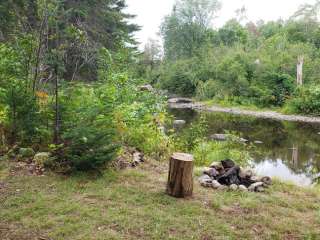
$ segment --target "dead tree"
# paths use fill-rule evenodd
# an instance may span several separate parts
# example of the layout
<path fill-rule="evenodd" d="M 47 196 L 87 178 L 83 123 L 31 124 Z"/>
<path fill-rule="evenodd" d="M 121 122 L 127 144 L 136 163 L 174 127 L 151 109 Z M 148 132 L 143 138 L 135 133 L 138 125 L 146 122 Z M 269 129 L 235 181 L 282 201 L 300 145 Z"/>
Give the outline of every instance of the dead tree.
<path fill-rule="evenodd" d="M 297 85 L 299 86 L 303 85 L 303 70 L 304 58 L 303 56 L 299 56 L 298 58 L 297 69 Z"/>
<path fill-rule="evenodd" d="M 193 156 L 188 154 L 180 153 L 174 153 L 170 159 L 168 179 L 167 188 L 167 194 L 174 197 L 181 198 L 192 196 L 193 192 Z"/>

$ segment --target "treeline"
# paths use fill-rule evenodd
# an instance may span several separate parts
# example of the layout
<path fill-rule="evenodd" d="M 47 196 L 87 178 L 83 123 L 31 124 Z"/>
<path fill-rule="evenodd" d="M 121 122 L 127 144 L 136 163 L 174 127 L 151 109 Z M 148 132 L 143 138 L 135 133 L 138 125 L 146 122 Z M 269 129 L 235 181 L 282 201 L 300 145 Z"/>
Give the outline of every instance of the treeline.
<path fill-rule="evenodd" d="M 126 4 L 124 0 L 95 0 L 91 1 L 81 0 L 32 0 L 28 1 L 12 0 L 2 0 L 0 6 L 0 155 L 7 153 L 7 156 L 19 159 L 20 147 L 31 147 L 36 151 L 51 152 L 51 157 L 41 164 L 66 172 L 77 170 L 95 169 L 115 158 L 124 146 L 138 147 L 145 153 L 163 154 L 166 139 L 157 126 L 161 121 L 164 110 L 160 97 L 148 92 L 139 92 L 137 86 L 143 84 L 143 80 L 134 78 L 135 64 L 139 56 L 133 34 L 139 27 L 128 22 L 135 16 L 125 13 Z"/>
<path fill-rule="evenodd" d="M 151 78 L 153 82 L 161 87 L 179 95 L 192 96 L 204 100 L 214 99 L 216 102 L 249 105 L 255 105 L 259 107 L 285 107 L 288 111 L 309 114 L 320 115 L 320 71 L 319 67 L 320 57 L 320 25 L 318 18 L 320 4 L 319 0 L 315 5 L 302 5 L 288 21 L 281 20 L 269 22 L 260 21 L 256 23 L 246 21 L 246 8 L 239 9 L 235 18 L 230 20 L 222 27 L 218 29 L 211 28 L 221 4 L 215 0 L 178 0 L 171 13 L 164 20 L 160 31 L 164 42 L 164 54 L 163 59 L 158 57 L 155 61 L 150 58 L 155 51 L 155 44 L 148 44 L 146 50 L 146 58 L 151 60 L 145 62 L 145 66 L 150 66 L 144 74 Z M 297 81 L 297 65 L 299 61 L 303 63 L 302 80 Z"/>

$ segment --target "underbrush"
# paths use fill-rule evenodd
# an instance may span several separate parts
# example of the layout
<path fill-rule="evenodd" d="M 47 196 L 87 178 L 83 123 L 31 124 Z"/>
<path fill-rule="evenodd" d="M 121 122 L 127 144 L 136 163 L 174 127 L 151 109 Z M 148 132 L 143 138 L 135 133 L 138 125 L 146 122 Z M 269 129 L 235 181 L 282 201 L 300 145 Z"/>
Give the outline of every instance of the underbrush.
<path fill-rule="evenodd" d="M 194 162 L 196 166 L 207 166 L 216 161 L 220 161 L 226 159 L 232 159 L 240 165 L 246 165 L 251 158 L 248 150 L 254 146 L 241 141 L 241 137 L 234 132 L 227 132 L 225 133 L 227 137 L 226 141 L 218 141 L 211 139 L 207 136 L 208 134 L 208 123 L 205 115 L 201 115 L 201 117 L 185 129 L 180 132 L 178 131 L 174 134 L 175 148 L 177 150 L 185 152 L 191 152 L 194 156 Z"/>

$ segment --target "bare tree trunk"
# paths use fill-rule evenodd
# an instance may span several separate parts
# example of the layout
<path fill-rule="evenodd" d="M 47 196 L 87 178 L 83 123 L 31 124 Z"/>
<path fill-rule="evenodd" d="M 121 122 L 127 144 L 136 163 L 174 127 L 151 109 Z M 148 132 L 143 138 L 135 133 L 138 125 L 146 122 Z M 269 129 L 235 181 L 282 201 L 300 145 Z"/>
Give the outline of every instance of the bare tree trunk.
<path fill-rule="evenodd" d="M 303 85 L 303 70 L 304 58 L 303 56 L 299 56 L 298 58 L 297 69 L 297 85 L 299 86 Z"/>
<path fill-rule="evenodd" d="M 46 20 L 46 13 L 41 23 L 40 29 L 39 32 L 38 46 L 36 56 L 35 74 L 34 75 L 33 83 L 32 87 L 34 93 L 36 89 L 36 87 L 39 71 L 40 59 L 40 57 L 43 39 L 43 33 Z"/>
<path fill-rule="evenodd" d="M 59 135 L 60 131 L 59 120 L 59 79 L 57 67 L 56 66 L 55 73 L 56 77 L 55 78 L 55 116 L 54 133 L 54 144 L 59 144 Z"/>

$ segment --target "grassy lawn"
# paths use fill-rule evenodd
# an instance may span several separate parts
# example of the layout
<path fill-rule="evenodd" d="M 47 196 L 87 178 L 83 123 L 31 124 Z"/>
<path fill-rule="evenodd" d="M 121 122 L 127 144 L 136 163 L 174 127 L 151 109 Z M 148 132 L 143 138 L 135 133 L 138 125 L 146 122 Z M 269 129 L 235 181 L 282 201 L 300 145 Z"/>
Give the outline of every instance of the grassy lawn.
<path fill-rule="evenodd" d="M 277 182 L 264 194 L 221 191 L 201 188 L 195 180 L 194 197 L 188 200 L 171 198 L 164 193 L 167 174 L 167 165 L 150 161 L 136 169 L 129 169 L 117 172 L 109 170 L 99 177 L 80 175 L 70 177 L 58 176 L 52 173 L 45 176 L 28 176 L 22 173 L 16 173 L 2 179 L 0 186 L 0 239 L 20 240 L 47 239 L 61 240 L 118 239 L 201 239 L 205 240 L 220 239 L 320 239 L 320 192 L 315 189 L 303 189 L 290 185 Z"/>

